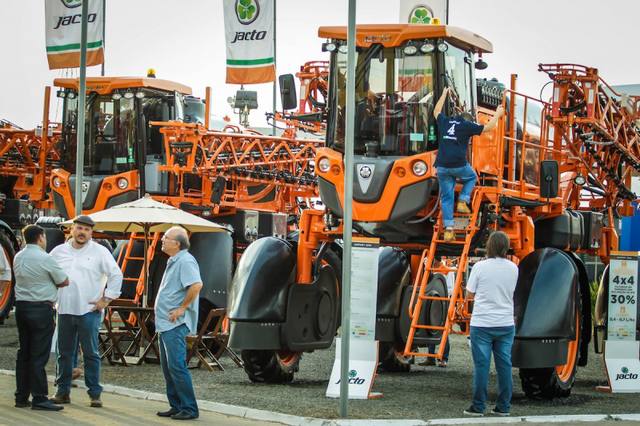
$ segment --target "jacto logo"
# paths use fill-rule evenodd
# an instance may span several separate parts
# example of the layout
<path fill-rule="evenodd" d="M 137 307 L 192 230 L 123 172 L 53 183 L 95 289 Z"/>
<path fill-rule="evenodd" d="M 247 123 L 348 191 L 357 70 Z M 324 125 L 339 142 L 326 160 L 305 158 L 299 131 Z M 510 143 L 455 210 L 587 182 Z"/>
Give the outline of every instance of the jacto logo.
<path fill-rule="evenodd" d="M 355 370 L 350 370 L 349 373 L 349 377 L 352 378 L 356 377 L 357 375 L 357 371 Z"/>
<path fill-rule="evenodd" d="M 414 7 L 410 13 L 408 22 L 412 24 L 429 24 L 433 17 L 433 11 L 427 6 L 423 5 L 419 5 Z"/>
<path fill-rule="evenodd" d="M 358 377 L 358 374 L 356 370 L 350 370 L 348 374 L 349 379 L 348 380 L 348 384 L 353 385 L 362 385 L 365 383 L 365 379 Z M 341 380 L 340 379 L 334 384 L 339 384 Z"/>
<path fill-rule="evenodd" d="M 628 368 L 626 367 L 621 367 L 621 372 L 616 375 L 616 380 L 634 380 L 638 379 L 638 374 L 632 373 L 630 373 Z"/>
<path fill-rule="evenodd" d="M 74 8 L 78 7 L 82 5 L 82 0 L 61 0 L 64 6 L 68 8 Z"/>
<path fill-rule="evenodd" d="M 239 22 L 244 25 L 248 25 L 254 22 L 258 17 L 260 12 L 260 8 L 258 0 L 236 0 L 236 14 Z"/>

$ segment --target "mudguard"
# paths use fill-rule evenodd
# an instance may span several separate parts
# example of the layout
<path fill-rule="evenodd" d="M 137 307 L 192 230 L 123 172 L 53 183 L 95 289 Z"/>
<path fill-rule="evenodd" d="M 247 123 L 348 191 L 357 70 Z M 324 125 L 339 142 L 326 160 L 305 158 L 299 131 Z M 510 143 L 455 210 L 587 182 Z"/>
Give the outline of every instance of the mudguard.
<path fill-rule="evenodd" d="M 10 240 L 13 245 L 16 252 L 20 250 L 20 245 L 13 230 L 11 228 L 5 221 L 0 220 L 0 229 L 2 229 Z"/>
<path fill-rule="evenodd" d="M 409 262 L 404 251 L 396 248 L 388 247 L 384 247 L 380 249 L 378 265 L 377 317 L 399 317 L 400 311 L 403 279 L 409 267 Z"/>
<path fill-rule="evenodd" d="M 567 357 L 567 341 L 575 336 L 575 318 L 578 300 L 579 270 L 569 255 L 557 249 L 544 247 L 529 254 L 519 263 L 519 275 L 514 297 L 514 309 L 516 332 L 512 355 L 514 367 L 527 368 L 544 368 L 564 364 Z"/>
<path fill-rule="evenodd" d="M 578 269 L 579 273 L 579 282 L 581 305 L 581 311 L 582 315 L 581 320 L 581 336 L 578 362 L 578 366 L 586 366 L 588 362 L 589 346 L 592 335 L 592 326 L 591 293 L 588 275 L 586 268 L 582 260 L 574 253 L 570 252 L 566 255 L 570 256 Z"/>
<path fill-rule="evenodd" d="M 213 307 L 220 308 L 227 308 L 227 295 L 229 287 L 231 283 L 233 271 L 233 240 L 230 232 L 217 232 L 215 233 L 194 233 L 191 237 L 191 246 L 189 252 L 194 256 L 198 263 L 203 285 L 200 295 L 201 300 L 207 300 Z"/>

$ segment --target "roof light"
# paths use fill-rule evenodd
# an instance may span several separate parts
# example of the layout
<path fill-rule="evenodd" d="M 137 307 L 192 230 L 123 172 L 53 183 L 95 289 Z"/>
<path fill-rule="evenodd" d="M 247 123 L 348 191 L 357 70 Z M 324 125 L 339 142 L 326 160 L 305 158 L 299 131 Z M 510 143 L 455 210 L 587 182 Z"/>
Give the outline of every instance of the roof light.
<path fill-rule="evenodd" d="M 338 51 L 343 54 L 347 54 L 348 50 L 348 48 L 346 44 L 345 44 L 338 46 Z"/>
<path fill-rule="evenodd" d="M 77 96 L 76 92 L 72 91 L 69 91 L 67 94 L 67 98 L 71 99 L 75 99 Z"/>
<path fill-rule="evenodd" d="M 65 98 L 67 95 L 66 91 L 62 90 L 58 90 L 56 93 L 58 98 Z"/>
<path fill-rule="evenodd" d="M 139 99 L 141 99 L 145 97 L 145 93 L 142 91 L 138 91 L 135 93 L 135 97 Z"/>
<path fill-rule="evenodd" d="M 125 92 L 124 94 L 124 98 L 127 99 L 132 99 L 134 97 L 134 93 L 132 92 Z"/>
<path fill-rule="evenodd" d="M 408 56 L 414 55 L 417 53 L 418 49 L 415 45 L 409 45 L 404 47 L 403 51 L 405 55 L 410 55 Z"/>
<path fill-rule="evenodd" d="M 116 101 L 121 99 L 122 98 L 122 94 L 116 92 L 111 95 L 112 100 Z"/>
<path fill-rule="evenodd" d="M 435 50 L 435 46 L 431 43 L 425 43 L 420 47 L 420 51 L 425 54 L 433 52 Z"/>
<path fill-rule="evenodd" d="M 334 43 L 323 43 L 322 48 L 323 51 L 332 52 L 333 52 L 337 49 L 337 45 Z"/>
<path fill-rule="evenodd" d="M 439 42 L 437 46 L 438 51 L 442 53 L 446 52 L 448 49 L 448 45 L 444 42 Z"/>

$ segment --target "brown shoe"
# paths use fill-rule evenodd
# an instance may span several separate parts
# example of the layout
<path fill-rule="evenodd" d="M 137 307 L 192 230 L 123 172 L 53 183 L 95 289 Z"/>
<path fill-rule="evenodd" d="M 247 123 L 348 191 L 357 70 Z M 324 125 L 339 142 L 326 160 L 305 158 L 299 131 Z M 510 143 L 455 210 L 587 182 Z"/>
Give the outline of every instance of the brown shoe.
<path fill-rule="evenodd" d="M 444 241 L 451 241 L 455 240 L 455 233 L 453 228 L 446 228 L 443 236 Z"/>
<path fill-rule="evenodd" d="M 456 209 L 458 213 L 465 214 L 471 214 L 471 211 L 469 207 L 466 202 L 462 201 L 458 201 L 457 204 Z"/>
<path fill-rule="evenodd" d="M 51 402 L 55 404 L 70 404 L 70 395 L 68 394 L 57 394 L 50 398 Z"/>
<path fill-rule="evenodd" d="M 103 406 L 103 404 L 100 398 L 101 397 L 91 397 L 90 407 L 97 408 L 102 408 Z"/>
<path fill-rule="evenodd" d="M 418 364 L 420 366 L 435 366 L 436 364 L 436 363 L 435 359 L 431 357 L 427 357 L 426 359 Z"/>

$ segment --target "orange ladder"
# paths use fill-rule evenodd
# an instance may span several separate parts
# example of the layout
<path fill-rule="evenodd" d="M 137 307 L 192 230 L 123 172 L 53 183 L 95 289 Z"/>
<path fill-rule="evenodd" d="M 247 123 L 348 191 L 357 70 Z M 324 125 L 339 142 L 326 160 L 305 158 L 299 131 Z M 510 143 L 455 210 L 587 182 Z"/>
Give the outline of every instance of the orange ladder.
<path fill-rule="evenodd" d="M 462 215 L 457 213 L 455 217 L 469 217 L 469 222 L 464 230 L 464 238 L 459 238 L 456 230 L 456 239 L 451 241 L 441 239 L 444 228 L 441 210 L 435 227 L 433 237 L 429 248 L 423 251 L 419 269 L 414 284 L 413 291 L 408 308 L 411 322 L 403 356 L 416 356 L 442 359 L 446 343 L 457 315 L 458 307 L 464 307 L 465 297 L 462 287 L 463 279 L 468 263 L 468 257 L 473 236 L 478 230 L 477 223 L 482 197 L 479 191 L 475 191 L 471 205 L 471 214 Z M 432 325 L 420 323 L 423 307 L 426 301 L 445 301 L 449 302 L 447 314 L 444 325 Z M 427 289 L 432 273 L 448 274 L 450 272 L 456 272 L 453 292 L 447 297 L 426 295 Z M 414 347 L 414 341 L 421 339 L 415 335 L 420 330 L 442 331 L 437 353 L 418 352 Z M 437 254 L 442 245 L 450 247 L 454 245 L 462 246 L 462 251 L 458 258 L 457 268 L 451 267 L 441 262 L 435 260 Z M 462 313 L 467 313 L 465 308 Z"/>
<path fill-rule="evenodd" d="M 128 242 L 126 249 L 121 252 L 119 256 L 118 261 L 124 274 L 127 270 L 127 266 L 131 261 L 143 263 L 138 276 L 123 276 L 123 285 L 126 284 L 135 283 L 136 287 L 135 296 L 133 300 L 139 306 L 141 297 L 144 295 L 145 287 L 144 276 L 144 257 L 136 256 L 132 256 L 132 252 L 135 241 L 145 241 L 145 235 L 142 233 L 132 233 Z M 149 236 L 147 240 L 147 259 L 148 265 L 150 265 L 154 257 L 157 245 L 160 239 L 160 233 L 156 232 Z"/>

